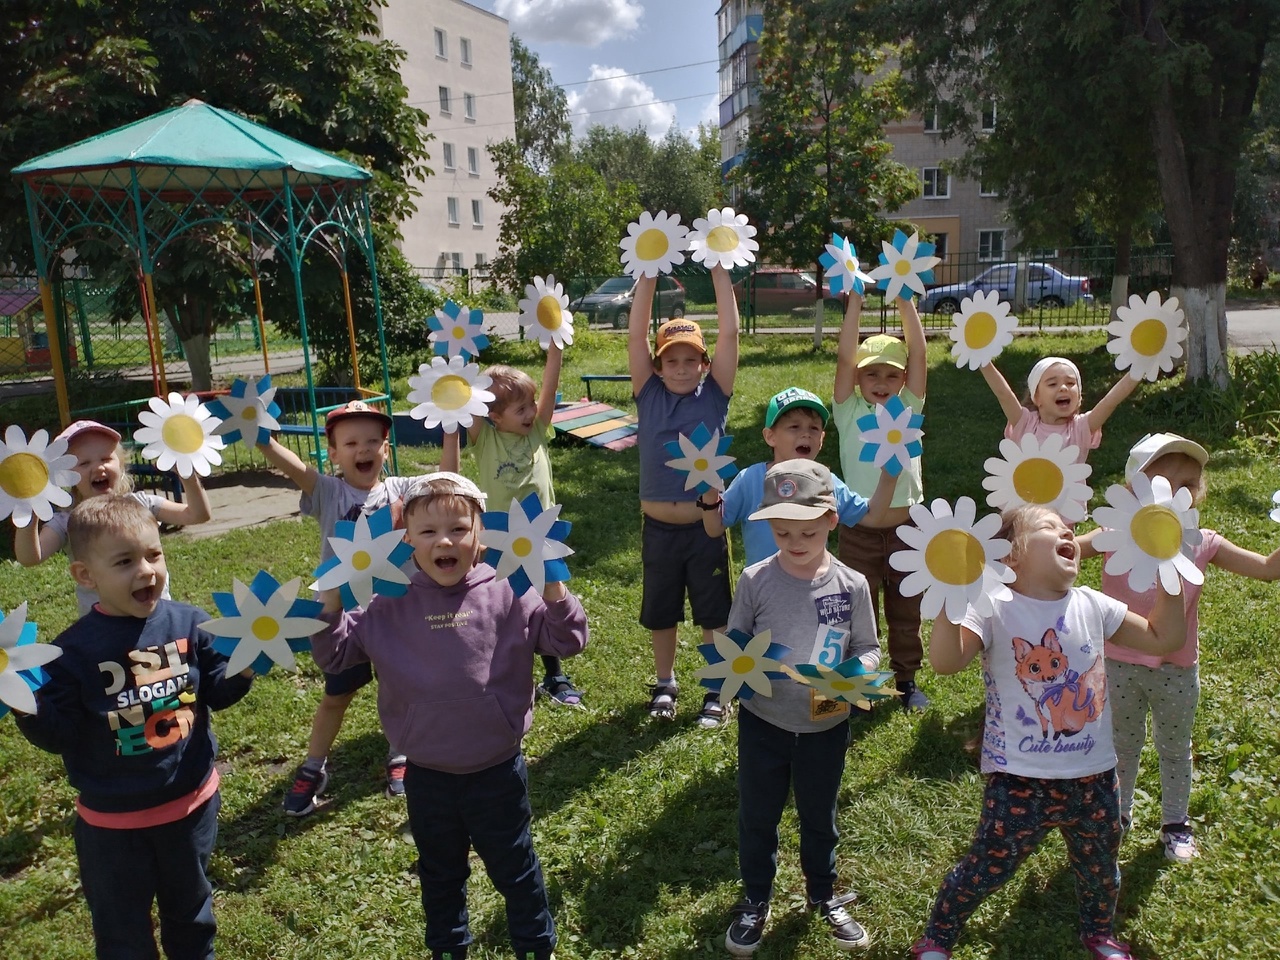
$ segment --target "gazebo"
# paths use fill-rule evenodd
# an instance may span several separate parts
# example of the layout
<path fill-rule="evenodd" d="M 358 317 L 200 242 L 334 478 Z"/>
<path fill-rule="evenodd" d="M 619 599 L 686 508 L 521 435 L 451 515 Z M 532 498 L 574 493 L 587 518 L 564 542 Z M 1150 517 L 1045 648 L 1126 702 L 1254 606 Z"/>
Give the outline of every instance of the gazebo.
<path fill-rule="evenodd" d="M 229 223 L 248 238 L 251 251 L 275 251 L 292 275 L 303 352 L 311 436 L 317 463 L 324 463 L 323 410 L 317 406 L 301 274 L 307 248 L 313 244 L 336 261 L 342 280 L 356 394 L 390 409 L 390 383 L 367 189 L 372 175 L 365 169 L 197 99 L 25 162 L 11 171 L 23 184 L 32 234 L 39 288 L 48 334 L 60 419 L 64 426 L 71 421 L 59 312 L 62 299 L 52 294 L 63 264 L 62 254 L 86 234 L 109 235 L 134 261 L 156 392 L 163 395 L 167 388 L 153 277 L 159 256 L 174 239 L 200 224 Z M 382 391 L 366 390 L 360 382 L 347 264 L 349 244 L 365 256 L 372 281 L 373 305 L 382 365 Z M 255 257 L 250 259 L 265 373 L 270 367 Z"/>

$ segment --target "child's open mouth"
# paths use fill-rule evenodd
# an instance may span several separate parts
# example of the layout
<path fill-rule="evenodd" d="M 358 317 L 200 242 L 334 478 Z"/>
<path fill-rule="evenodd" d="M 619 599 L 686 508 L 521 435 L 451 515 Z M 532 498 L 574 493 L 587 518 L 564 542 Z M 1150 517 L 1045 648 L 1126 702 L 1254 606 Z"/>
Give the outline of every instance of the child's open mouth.
<path fill-rule="evenodd" d="M 810 457 L 812 448 L 809 444 L 801 444 L 796 446 L 795 451 L 798 457 L 805 458 Z"/>
<path fill-rule="evenodd" d="M 91 482 L 91 486 L 95 493 L 99 494 L 109 492 L 111 485 L 110 477 L 105 476 L 100 478 L 96 479 Z"/>
<path fill-rule="evenodd" d="M 355 463 L 355 468 L 359 473 L 366 474 L 372 471 L 374 463 L 374 460 L 357 460 Z"/>
<path fill-rule="evenodd" d="M 132 594 L 133 598 L 140 604 L 150 604 L 157 595 L 157 585 L 153 585 L 135 590 Z"/>
<path fill-rule="evenodd" d="M 1073 561 L 1076 559 L 1076 545 L 1072 542 L 1067 542 L 1059 545 L 1056 552 L 1060 556 Z"/>
<path fill-rule="evenodd" d="M 437 568 L 444 572 L 450 572 L 457 568 L 458 561 L 456 557 L 442 557 L 436 559 L 434 562 Z"/>

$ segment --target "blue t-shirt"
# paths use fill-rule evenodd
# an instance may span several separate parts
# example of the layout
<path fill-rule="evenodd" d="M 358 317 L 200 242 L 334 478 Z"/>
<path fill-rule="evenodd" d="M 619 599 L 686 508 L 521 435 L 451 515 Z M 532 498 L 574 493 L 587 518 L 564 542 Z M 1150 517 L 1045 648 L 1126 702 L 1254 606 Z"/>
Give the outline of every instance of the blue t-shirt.
<path fill-rule="evenodd" d="M 729 398 L 712 376 L 707 376 L 694 391 L 688 394 L 676 394 L 667 389 L 660 377 L 655 374 L 650 376 L 636 396 L 638 420 L 638 444 L 640 459 L 640 500 L 645 501 L 690 501 L 698 498 L 697 490 L 684 488 L 686 476 L 665 465 L 672 457 L 665 447 L 667 442 L 676 440 L 680 434 L 691 435 L 699 423 L 705 423 L 708 430 L 719 430 L 723 436 L 726 428 Z"/>
<path fill-rule="evenodd" d="M 778 549 L 767 520 L 748 520 L 749 515 L 760 508 L 764 491 L 764 480 L 769 464 L 758 463 L 747 467 L 736 475 L 723 495 L 723 521 L 726 528 L 741 524 L 746 566 L 755 564 L 774 555 Z M 833 476 L 837 513 L 840 524 L 854 526 L 867 512 L 869 504 L 866 499 L 850 490 L 839 478 Z"/>

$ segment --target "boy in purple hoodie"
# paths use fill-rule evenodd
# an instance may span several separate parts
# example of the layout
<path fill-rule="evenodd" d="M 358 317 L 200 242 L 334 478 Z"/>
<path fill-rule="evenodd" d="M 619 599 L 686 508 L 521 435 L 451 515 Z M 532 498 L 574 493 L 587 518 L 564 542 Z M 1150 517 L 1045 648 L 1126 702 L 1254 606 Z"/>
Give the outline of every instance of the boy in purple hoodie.
<path fill-rule="evenodd" d="M 323 594 L 329 628 L 312 638 L 314 657 L 323 670 L 334 672 L 371 662 L 379 674 L 378 709 L 384 731 L 408 756 L 405 784 L 410 827 L 415 840 L 426 928 L 425 942 L 435 960 L 462 960 L 471 941 L 466 902 L 469 848 L 475 847 L 495 887 L 504 896 L 512 945 L 519 960 L 548 960 L 557 942 L 544 880 L 532 843 L 526 766 L 519 745 L 531 725 L 534 688 L 528 665 L 535 653 L 569 657 L 584 650 L 588 637 L 585 610 L 561 583 L 548 583 L 541 597 L 528 593 L 517 597 L 508 580 L 496 580 L 493 567 L 479 562 L 483 495 L 473 482 L 455 473 L 440 472 L 417 478 L 403 494 L 406 541 L 414 547 L 415 570 L 407 594 L 399 597 L 376 596 L 365 609 L 342 613 L 338 590 Z"/>

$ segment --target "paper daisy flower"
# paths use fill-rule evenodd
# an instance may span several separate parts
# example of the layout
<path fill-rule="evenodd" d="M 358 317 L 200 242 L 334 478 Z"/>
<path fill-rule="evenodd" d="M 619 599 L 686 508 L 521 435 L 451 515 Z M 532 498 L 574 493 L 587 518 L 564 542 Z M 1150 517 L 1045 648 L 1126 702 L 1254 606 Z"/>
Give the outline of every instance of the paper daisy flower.
<path fill-rule="evenodd" d="M 922 295 L 925 291 L 925 285 L 933 282 L 932 267 L 941 262 L 934 254 L 935 244 L 920 241 L 918 232 L 908 237 L 900 230 L 896 230 L 892 241 L 882 241 L 883 252 L 879 256 L 880 266 L 876 267 L 870 274 L 885 291 L 885 300 L 894 300 L 904 295 L 904 287 L 907 291 Z"/>
<path fill-rule="evenodd" d="M 208 404 L 208 412 L 222 421 L 212 431 L 228 445 L 239 441 L 249 446 L 268 443 L 272 433 L 281 429 L 278 419 L 282 410 L 274 401 L 275 389 L 268 374 L 261 378 L 247 380 L 235 379 L 229 394 L 211 400 Z"/>
<path fill-rule="evenodd" d="M 0 614 L 0 718 L 12 708 L 26 714 L 33 714 L 38 711 L 34 694 L 48 679 L 41 667 L 62 655 L 62 648 L 36 642 L 36 624 L 26 622 L 27 607 L 25 601 L 7 615 Z"/>
<path fill-rule="evenodd" d="M 492 382 L 490 377 L 481 373 L 478 365 L 466 362 L 461 356 L 455 356 L 446 361 L 443 357 L 434 357 L 430 364 L 422 364 L 417 375 L 407 378 L 410 389 L 408 400 L 416 404 L 409 412 L 412 417 L 423 421 L 428 428 L 440 425 L 445 432 L 455 432 L 460 427 L 471 427 L 475 417 L 484 417 L 495 397 L 488 389 Z"/>
<path fill-rule="evenodd" d="M 1127 369 L 1133 379 L 1155 381 L 1162 372 L 1172 372 L 1175 361 L 1184 354 L 1182 342 L 1188 336 L 1183 313 L 1175 297 L 1162 303 L 1158 292 L 1152 291 L 1144 301 L 1138 294 L 1130 296 L 1128 305 L 1119 307 L 1116 312 L 1118 318 L 1107 325 L 1107 332 L 1115 338 L 1108 342 L 1107 350 L 1116 356 L 1116 368 L 1122 371 Z"/>
<path fill-rule="evenodd" d="M 954 315 L 950 336 L 954 343 L 951 352 L 956 359 L 957 367 L 976 370 L 992 361 L 1011 342 L 1018 324 L 1018 317 L 1010 315 L 1010 304 L 1001 301 L 998 290 L 984 291 L 962 300 L 960 312 Z"/>
<path fill-rule="evenodd" d="M 819 262 L 823 266 L 829 292 L 835 297 L 853 290 L 860 295 L 864 293 L 866 284 L 875 282 L 872 276 L 862 271 L 854 246 L 847 238 L 834 233 L 831 242 L 826 244 L 824 252 L 819 255 Z"/>
<path fill-rule="evenodd" d="M 1193 548 L 1201 542 L 1202 536 L 1198 528 L 1198 511 L 1192 507 L 1192 493 L 1184 487 L 1173 494 L 1168 480 L 1162 476 L 1150 477 L 1138 470 L 1130 480 L 1132 492 L 1121 484 L 1112 485 L 1105 493 L 1109 506 L 1094 509 L 1093 518 L 1103 528 L 1094 539 L 1094 546 L 1099 552 L 1110 554 L 1105 565 L 1105 572 L 1114 575 L 1128 574 L 1129 588 L 1140 593 L 1150 589 L 1158 579 L 1167 594 L 1179 593 L 1179 575 L 1190 584 L 1203 584 L 1203 572 L 1195 565 Z"/>
<path fill-rule="evenodd" d="M 690 259 L 704 265 L 709 269 L 717 265 L 727 270 L 753 262 L 759 245 L 753 238 L 758 230 L 749 224 L 746 214 L 738 214 L 729 206 L 719 210 L 711 209 L 705 218 L 695 219 L 687 238 Z"/>
<path fill-rule="evenodd" d="M 72 504 L 72 496 L 61 487 L 73 487 L 80 479 L 73 468 L 77 462 L 77 456 L 67 453 L 67 441 L 56 439 L 50 442 L 46 430 L 36 430 L 28 441 L 19 425 L 11 424 L 6 430 L 0 446 L 0 519 L 12 515 L 14 527 L 26 527 L 34 516 L 45 522 L 51 519 L 54 506 L 64 507 Z"/>
<path fill-rule="evenodd" d="M 689 436 L 680 433 L 675 441 L 667 441 L 663 446 L 675 459 L 667 461 L 665 465 L 685 475 L 684 490 L 694 489 L 701 493 L 711 489 L 723 491 L 727 482 L 738 471 L 734 464 L 735 458 L 726 454 L 733 436 L 721 436 L 718 429 L 710 432 L 704 423 L 700 423 Z"/>
<path fill-rule="evenodd" d="M 565 582 L 571 577 L 563 558 L 575 552 L 564 543 L 572 524 L 558 519 L 561 508 L 558 504 L 544 509 L 536 493 L 530 493 L 522 501 L 511 499 L 509 513 L 485 512 L 482 516 L 481 542 L 486 548 L 485 561 L 494 567 L 497 579 L 509 578 L 516 595 L 522 595 L 531 589 L 541 595 L 547 582 Z"/>
<path fill-rule="evenodd" d="M 562 285 L 555 281 L 554 275 L 548 275 L 546 279 L 535 277 L 532 283 L 525 286 L 525 297 L 518 302 L 520 324 L 527 331 L 547 350 L 553 343 L 562 349 L 573 342 L 573 316 L 568 310 L 568 298 L 563 291 Z"/>
<path fill-rule="evenodd" d="M 464 361 L 476 358 L 490 343 L 490 339 L 484 332 L 484 316 L 481 308 L 468 309 L 447 298 L 443 308 L 436 310 L 434 316 L 427 318 L 429 337 L 436 355 L 450 359 L 460 356 Z"/>
<path fill-rule="evenodd" d="M 225 447 L 223 438 L 213 433 L 220 422 L 194 394 L 184 397 L 176 392 L 170 392 L 167 403 L 159 397 L 152 397 L 148 402 L 150 409 L 139 412 L 139 419 L 143 427 L 134 431 L 134 440 L 145 445 L 141 452 L 143 457 L 155 461 L 158 470 L 165 471 L 176 468 L 178 475 L 186 479 L 194 473 L 208 477 L 212 466 L 223 462 L 219 451 Z"/>
<path fill-rule="evenodd" d="M 1065 520 L 1073 523 L 1084 520 L 1092 490 L 1084 481 L 1091 475 L 1092 466 L 1077 462 L 1079 449 L 1072 445 L 1065 445 L 1061 435 L 1051 435 L 1042 442 L 1030 433 L 1019 442 L 1004 438 L 999 445 L 1002 457 L 989 457 L 983 465 L 988 475 L 983 481 L 983 487 L 991 492 L 986 503 L 1000 510 L 1031 504 L 1042 505 L 1055 511 Z"/>
<path fill-rule="evenodd" d="M 916 503 L 909 508 L 912 523 L 899 526 L 896 531 L 909 548 L 890 555 L 889 562 L 894 569 L 909 573 L 900 587 L 904 596 L 923 594 L 921 613 L 924 618 L 934 618 L 945 608 L 947 619 L 956 624 L 964 618 L 967 606 L 972 605 L 980 616 L 988 616 L 994 611 L 994 601 L 1010 599 L 1012 593 L 1006 585 L 1015 579 L 1015 573 L 1000 561 L 1012 549 L 1009 541 L 994 537 L 1001 523 L 999 514 L 990 514 L 975 523 L 976 507 L 972 498 L 960 497 L 954 512 L 945 500 L 937 499 L 928 507 Z"/>
<path fill-rule="evenodd" d="M 797 681 L 813 688 L 826 699 L 844 701 L 866 708 L 870 707 L 872 701 L 888 699 L 900 694 L 895 685 L 895 674 L 891 671 L 869 671 L 858 657 L 853 657 L 832 668 L 818 664 L 805 663 L 789 669 L 790 675 Z"/>
<path fill-rule="evenodd" d="M 627 234 L 619 243 L 622 253 L 621 260 L 625 273 L 634 277 L 657 277 L 683 262 L 688 232 L 687 228 L 681 225 L 679 214 L 669 215 L 663 210 L 655 217 L 645 210 L 638 220 L 628 225 Z"/>
<path fill-rule="evenodd" d="M 295 578 L 282 585 L 266 571 L 258 571 L 249 587 L 235 578 L 231 593 L 215 592 L 213 598 L 216 608 L 224 616 L 202 623 L 201 628 L 215 637 L 214 648 L 229 658 L 227 674 L 235 674 L 250 666 L 257 673 L 265 673 L 273 662 L 288 670 L 297 670 L 294 654 L 310 649 L 309 637 L 326 628 L 326 622 L 315 618 L 322 612 L 322 604 L 316 601 L 298 598 L 302 578 Z"/>
<path fill-rule="evenodd" d="M 320 565 L 313 574 L 318 578 L 309 588 L 315 592 L 338 588 L 342 599 L 343 608 L 348 610 L 367 606 L 375 593 L 391 596 L 401 596 L 408 591 L 409 577 L 400 569 L 413 554 L 413 547 L 403 539 L 404 531 L 393 529 L 392 507 L 388 505 L 367 516 L 362 514 L 354 521 L 342 520 L 335 523 L 335 535 L 328 538 L 335 555 Z"/>
<path fill-rule="evenodd" d="M 873 462 L 875 467 L 882 468 L 892 476 L 898 476 L 910 463 L 911 459 L 920 456 L 922 451 L 921 441 L 923 417 L 906 406 L 899 396 L 894 395 L 883 405 L 876 405 L 874 411 L 858 419 L 859 438 L 863 445 L 859 455 L 859 462 Z"/>
<path fill-rule="evenodd" d="M 1273 521 L 1280 522 L 1280 491 L 1273 493 L 1272 502 L 1275 506 L 1270 512 L 1269 515 Z"/>
<path fill-rule="evenodd" d="M 742 700 L 750 699 L 757 693 L 767 697 L 772 695 L 771 679 L 783 679 L 786 675 L 786 668 L 780 659 L 790 653 L 789 647 L 771 641 L 771 631 L 766 630 L 752 638 L 740 630 L 731 630 L 726 633 L 713 632 L 713 643 L 699 645 L 698 649 L 708 664 L 694 672 L 701 685 L 719 693 L 722 702 L 736 697 Z"/>

